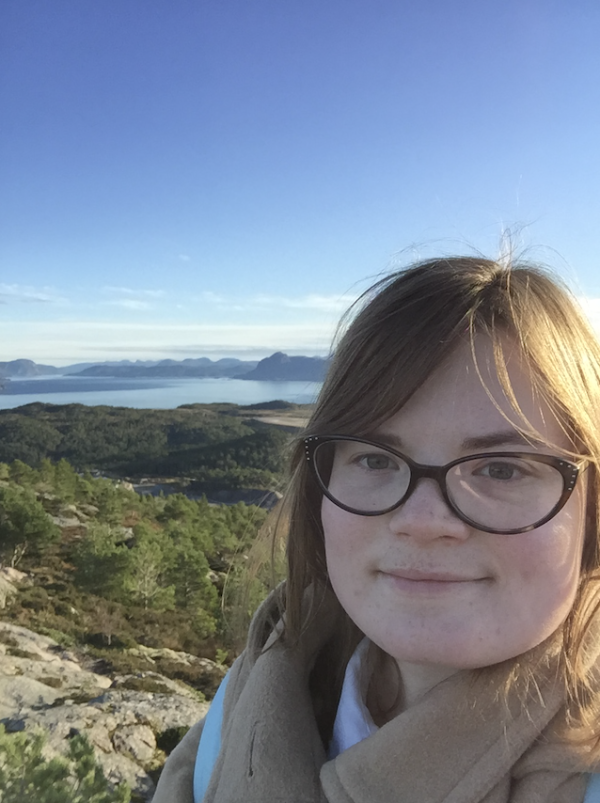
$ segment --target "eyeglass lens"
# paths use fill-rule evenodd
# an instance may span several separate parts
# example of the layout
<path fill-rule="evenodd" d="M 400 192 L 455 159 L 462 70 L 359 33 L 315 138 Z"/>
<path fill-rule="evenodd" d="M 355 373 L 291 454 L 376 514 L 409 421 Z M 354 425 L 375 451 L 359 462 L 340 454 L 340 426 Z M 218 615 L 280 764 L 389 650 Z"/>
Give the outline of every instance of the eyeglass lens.
<path fill-rule="evenodd" d="M 458 512 L 475 523 L 500 531 L 529 527 L 549 515 L 561 498 L 564 486 L 563 476 L 555 466 L 522 457 L 488 456 L 465 460 L 451 467 L 446 474 L 447 495 Z M 410 465 L 399 456 L 382 448 L 361 442 L 341 439 L 320 443 L 315 451 L 314 458 L 316 471 L 322 485 L 334 500 L 357 512 L 373 514 L 386 511 L 402 500 L 408 489 L 411 477 Z"/>

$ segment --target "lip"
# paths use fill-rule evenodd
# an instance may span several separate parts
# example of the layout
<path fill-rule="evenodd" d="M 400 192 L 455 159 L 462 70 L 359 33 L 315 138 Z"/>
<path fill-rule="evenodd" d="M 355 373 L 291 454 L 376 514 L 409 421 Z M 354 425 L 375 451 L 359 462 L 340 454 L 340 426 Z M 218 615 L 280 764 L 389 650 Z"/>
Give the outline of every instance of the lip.
<path fill-rule="evenodd" d="M 432 571 L 413 569 L 400 569 L 398 570 L 381 570 L 381 573 L 388 575 L 394 578 L 416 582 L 462 583 L 479 581 L 486 578 L 483 577 L 469 577 L 448 572 L 440 571 Z"/>
<path fill-rule="evenodd" d="M 488 576 L 479 576 L 471 577 L 443 571 L 428 571 L 412 569 L 379 570 L 379 576 L 396 590 L 412 593 L 418 593 L 433 594 L 464 590 L 475 587 L 489 580 Z"/>

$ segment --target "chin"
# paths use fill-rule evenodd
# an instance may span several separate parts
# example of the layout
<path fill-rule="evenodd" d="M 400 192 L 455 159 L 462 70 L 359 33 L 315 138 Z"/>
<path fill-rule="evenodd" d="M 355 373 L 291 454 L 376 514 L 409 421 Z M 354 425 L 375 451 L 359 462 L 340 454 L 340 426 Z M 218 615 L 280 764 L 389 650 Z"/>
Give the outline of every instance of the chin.
<path fill-rule="evenodd" d="M 437 667 L 441 670 L 445 669 L 451 672 L 466 670 L 477 670 L 513 659 L 527 651 L 538 644 L 522 649 L 518 645 L 504 650 L 495 649 L 491 645 L 489 649 L 483 649 L 481 644 L 473 645 L 457 639 L 451 644 L 445 645 L 439 641 L 435 644 L 416 646 L 407 649 L 406 645 L 387 643 L 383 641 L 378 645 L 396 660 L 400 666 L 404 663 L 422 666 Z"/>

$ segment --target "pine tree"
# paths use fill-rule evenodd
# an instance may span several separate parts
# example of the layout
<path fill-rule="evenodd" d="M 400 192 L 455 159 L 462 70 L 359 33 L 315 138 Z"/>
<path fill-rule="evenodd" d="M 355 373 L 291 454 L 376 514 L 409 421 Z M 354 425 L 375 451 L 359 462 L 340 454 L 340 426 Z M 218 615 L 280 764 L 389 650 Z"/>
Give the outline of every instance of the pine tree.
<path fill-rule="evenodd" d="M 71 739 L 66 758 L 46 759 L 43 755 L 45 737 L 42 732 L 8 734 L 0 723 L 0 803 L 23 803 L 28 800 L 37 803 L 129 803 L 131 796 L 130 788 L 125 784 L 111 788 L 100 766 L 96 763 L 93 748 L 85 736 L 78 735 Z"/>
<path fill-rule="evenodd" d="M 73 559 L 76 569 L 75 578 L 77 585 L 90 593 L 111 599 L 119 599 L 123 597 L 123 586 L 128 569 L 129 556 L 127 547 L 122 541 L 122 529 L 111 525 L 92 522 L 88 527 L 86 534 L 76 549 Z"/>
<path fill-rule="evenodd" d="M 207 559 L 201 547 L 202 536 L 198 537 L 193 527 L 181 525 L 169 528 L 169 534 L 173 543 L 173 564 L 167 575 L 168 580 L 172 583 L 175 593 L 175 601 L 178 608 L 186 610 L 192 615 L 195 629 L 206 637 L 214 633 L 216 626 L 215 615 L 218 609 L 218 592 L 209 578 L 210 569 Z"/>
<path fill-rule="evenodd" d="M 42 505 L 37 500 L 33 491 L 9 485 L 8 487 L 0 487 L 0 561 L 8 561 L 13 568 L 18 564 L 26 552 L 39 551 L 54 541 L 60 539 L 60 531 L 47 515 Z"/>

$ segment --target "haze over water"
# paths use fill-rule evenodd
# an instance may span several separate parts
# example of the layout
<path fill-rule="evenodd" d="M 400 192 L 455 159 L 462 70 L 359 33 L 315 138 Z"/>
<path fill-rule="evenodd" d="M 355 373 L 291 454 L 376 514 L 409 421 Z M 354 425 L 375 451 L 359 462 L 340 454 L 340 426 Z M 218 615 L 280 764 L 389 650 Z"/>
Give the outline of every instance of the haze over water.
<path fill-rule="evenodd" d="M 78 403 L 90 406 L 103 405 L 139 408 L 153 408 L 172 409 L 184 404 L 226 402 L 244 405 L 256 404 L 277 399 L 298 403 L 313 403 L 322 383 L 299 381 L 258 381 L 221 378 L 181 379 L 125 379 L 98 377 L 43 377 L 24 380 L 12 380 L 0 394 L 0 409 L 10 409 L 35 402 L 51 404 L 65 404 Z"/>

